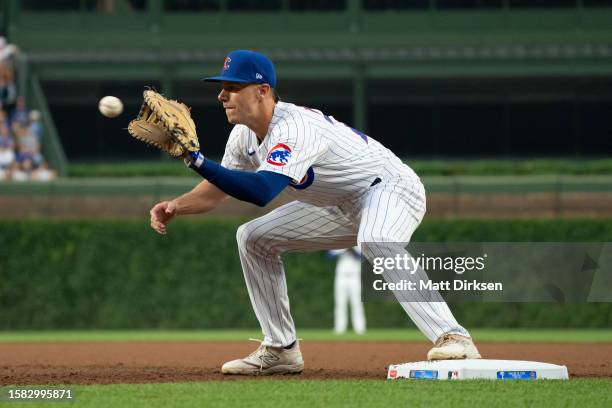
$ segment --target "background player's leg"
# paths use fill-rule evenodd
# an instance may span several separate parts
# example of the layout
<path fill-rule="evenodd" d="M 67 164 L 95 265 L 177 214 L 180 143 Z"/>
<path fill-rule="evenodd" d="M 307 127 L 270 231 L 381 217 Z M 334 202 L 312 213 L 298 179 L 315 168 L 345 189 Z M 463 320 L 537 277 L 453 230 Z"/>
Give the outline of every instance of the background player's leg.
<path fill-rule="evenodd" d="M 356 245 L 356 227 L 335 207 L 322 208 L 295 201 L 278 208 L 263 216 L 240 226 L 237 233 L 237 238 L 240 258 L 251 302 L 263 332 L 265 345 L 277 347 L 289 345 L 296 340 L 295 327 L 290 312 L 284 268 L 279 254 L 289 250 L 313 251 L 317 250 L 346 248 Z"/>
<path fill-rule="evenodd" d="M 397 254 L 408 254 L 403 245 L 393 245 L 393 243 L 408 243 L 413 233 L 421 222 L 425 212 L 425 194 L 421 183 L 406 184 L 398 181 L 397 183 L 381 183 L 373 187 L 364 197 L 358 239 L 364 255 L 370 260 L 375 256 L 388 256 L 393 257 Z M 402 301 L 403 297 L 395 293 L 401 305 L 416 325 L 433 343 L 444 334 L 453 333 L 469 336 L 468 332 L 457 322 L 450 310 L 439 294 L 429 291 L 414 293 L 409 301 Z M 396 271 L 390 271 L 388 275 L 382 274 L 387 280 L 391 275 L 394 281 L 400 281 Z M 419 279 L 427 279 L 425 272 L 421 270 L 414 275 Z M 361 243 L 389 243 L 384 245 L 368 246 Z"/>
<path fill-rule="evenodd" d="M 346 277 L 341 276 L 337 271 L 334 284 L 334 295 L 335 307 L 334 314 L 335 318 L 334 327 L 334 331 L 339 334 L 346 332 L 348 324 L 348 320 L 347 316 L 348 312 L 348 300 L 346 284 Z"/>
<path fill-rule="evenodd" d="M 359 275 L 354 277 L 350 277 L 347 281 L 349 293 L 351 314 L 351 320 L 353 329 L 356 333 L 361 334 L 365 333 L 366 325 L 365 314 L 361 296 L 361 281 Z"/>

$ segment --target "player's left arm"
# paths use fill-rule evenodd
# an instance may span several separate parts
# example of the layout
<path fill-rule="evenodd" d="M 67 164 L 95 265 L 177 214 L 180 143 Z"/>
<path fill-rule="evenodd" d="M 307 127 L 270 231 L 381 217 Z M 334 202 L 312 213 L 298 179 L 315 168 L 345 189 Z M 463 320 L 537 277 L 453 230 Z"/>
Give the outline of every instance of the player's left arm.
<path fill-rule="evenodd" d="M 250 172 L 242 170 L 236 170 L 227 168 L 197 153 L 193 155 L 189 167 L 213 184 L 225 193 L 240 200 L 249 202 L 259 206 L 264 207 L 276 197 L 291 182 L 291 178 L 282 174 L 266 171 Z"/>

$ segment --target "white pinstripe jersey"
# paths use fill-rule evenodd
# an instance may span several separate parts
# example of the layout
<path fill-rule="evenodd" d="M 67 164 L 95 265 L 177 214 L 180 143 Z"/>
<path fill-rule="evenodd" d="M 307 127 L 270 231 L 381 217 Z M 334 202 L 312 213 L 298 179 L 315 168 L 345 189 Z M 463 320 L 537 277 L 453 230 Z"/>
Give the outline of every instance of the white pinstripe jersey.
<path fill-rule="evenodd" d="M 222 163 L 226 168 L 256 171 L 271 171 L 291 177 L 293 181 L 285 191 L 295 199 L 318 206 L 334 205 L 344 198 L 363 191 L 368 188 L 377 177 L 385 180 L 396 178 L 418 179 L 417 175 L 396 156 L 379 142 L 316 110 L 278 101 L 268 131 L 263 141 L 259 145 L 255 133 L 244 125 L 236 125 L 230 133 Z"/>

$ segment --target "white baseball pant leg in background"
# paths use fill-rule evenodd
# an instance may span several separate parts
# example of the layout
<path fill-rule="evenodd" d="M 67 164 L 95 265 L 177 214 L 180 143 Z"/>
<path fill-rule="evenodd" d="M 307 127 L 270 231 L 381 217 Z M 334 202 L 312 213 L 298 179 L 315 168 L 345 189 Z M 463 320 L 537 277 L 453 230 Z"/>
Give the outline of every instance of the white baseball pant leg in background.
<path fill-rule="evenodd" d="M 361 284 L 360 276 L 347 276 L 337 275 L 334 284 L 334 298 L 335 302 L 334 311 L 334 332 L 338 334 L 345 333 L 348 327 L 349 304 L 350 306 L 350 313 L 352 328 L 357 334 L 361 334 L 365 333 L 366 325 L 365 313 L 362 301 Z"/>
<path fill-rule="evenodd" d="M 357 200 L 341 205 L 342 211 L 335 207 L 318 207 L 297 201 L 286 204 L 265 215 L 240 226 L 237 233 L 237 238 L 240 258 L 251 302 L 264 335 L 263 344 L 276 347 L 285 346 L 296 340 L 296 331 L 290 311 L 285 274 L 280 255 L 289 250 L 310 251 L 352 247 L 357 242 L 388 242 L 407 243 L 421 221 L 425 211 L 425 195 L 422 185 L 413 181 L 399 180 L 380 183 L 371 188 Z M 446 333 L 458 333 L 469 335 L 457 322 L 445 302 L 402 302 L 400 297 L 401 305 L 420 330 L 433 342 Z M 370 259 L 379 254 L 363 253 Z"/>
<path fill-rule="evenodd" d="M 334 284 L 334 333 L 341 334 L 346 332 L 348 327 L 348 298 L 349 296 L 346 285 L 346 278 L 336 273 Z"/>
<path fill-rule="evenodd" d="M 364 309 L 362 301 L 361 284 L 361 263 L 359 258 L 348 250 L 341 253 L 335 270 L 334 291 L 335 306 L 334 309 L 334 331 L 339 334 L 346 332 L 348 327 L 348 322 L 349 304 L 352 328 L 358 334 L 364 334 L 366 327 L 366 322 Z"/>
<path fill-rule="evenodd" d="M 353 329 L 357 334 L 361 334 L 365 333 L 366 325 L 365 313 L 362 301 L 361 284 L 361 280 L 360 276 L 348 278 L 346 283 L 349 296 L 351 318 L 351 322 Z"/>

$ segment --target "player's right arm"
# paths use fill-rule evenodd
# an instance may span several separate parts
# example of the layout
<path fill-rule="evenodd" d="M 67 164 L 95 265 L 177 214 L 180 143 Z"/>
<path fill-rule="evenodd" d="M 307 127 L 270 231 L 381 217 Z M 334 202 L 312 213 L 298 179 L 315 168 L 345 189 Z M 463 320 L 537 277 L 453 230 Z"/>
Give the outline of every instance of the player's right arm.
<path fill-rule="evenodd" d="M 152 228 L 157 232 L 162 235 L 166 234 L 166 226 L 172 219 L 178 215 L 195 214 L 205 213 L 211 211 L 228 198 L 228 195 L 208 181 L 204 180 L 190 191 L 170 201 L 164 201 L 157 204 L 150 210 L 150 223 Z"/>

